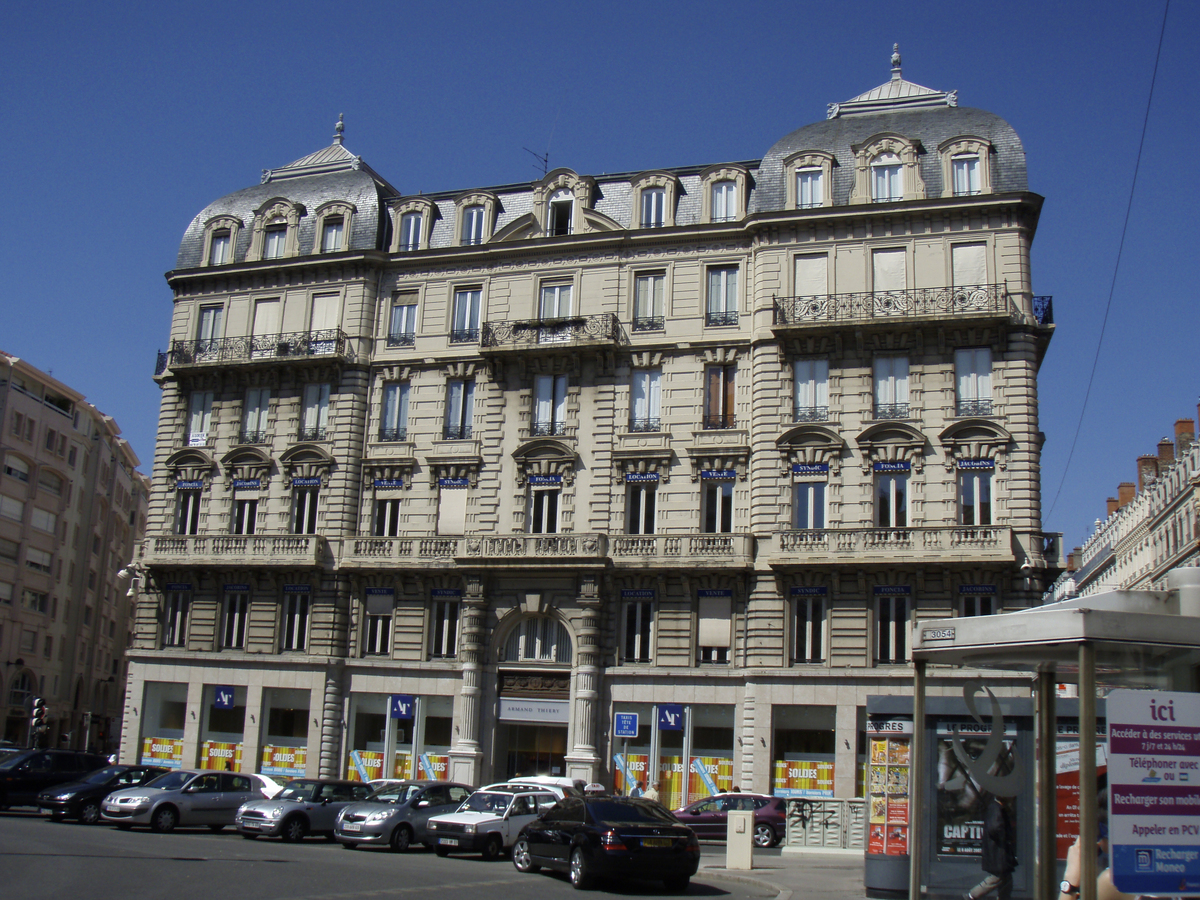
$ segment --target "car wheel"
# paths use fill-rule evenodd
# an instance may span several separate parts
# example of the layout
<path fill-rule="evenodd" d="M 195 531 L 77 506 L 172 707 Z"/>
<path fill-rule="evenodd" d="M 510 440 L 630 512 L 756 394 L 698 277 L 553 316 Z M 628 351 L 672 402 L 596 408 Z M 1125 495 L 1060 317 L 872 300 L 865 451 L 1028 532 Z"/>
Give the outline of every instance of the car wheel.
<path fill-rule="evenodd" d="M 94 801 L 87 801 L 80 808 L 78 818 L 81 824 L 89 825 L 93 825 L 98 823 L 100 819 L 100 807 L 98 802 Z"/>
<path fill-rule="evenodd" d="M 590 866 L 582 849 L 577 847 L 572 852 L 570 859 L 569 877 L 573 887 L 580 891 L 590 889 L 593 879 Z"/>
<path fill-rule="evenodd" d="M 281 837 L 284 842 L 294 843 L 300 841 L 306 836 L 308 829 L 307 824 L 302 817 L 296 816 L 285 821 L 281 829 Z"/>
<path fill-rule="evenodd" d="M 485 843 L 482 853 L 483 858 L 488 861 L 493 861 L 499 858 L 503 851 L 503 843 L 501 838 L 498 834 L 493 834 L 488 837 Z"/>
<path fill-rule="evenodd" d="M 225 826 L 220 824 L 210 824 L 208 827 L 210 831 L 214 833 L 218 833 L 224 830 Z"/>
<path fill-rule="evenodd" d="M 759 847 L 766 848 L 773 847 L 776 842 L 776 835 L 771 825 L 763 823 L 759 823 L 755 828 L 753 841 L 755 845 Z"/>
<path fill-rule="evenodd" d="M 174 830 L 178 822 L 178 815 L 175 809 L 170 806 L 163 806 L 155 810 L 152 815 L 150 826 L 152 831 L 159 833 L 168 833 Z"/>
<path fill-rule="evenodd" d="M 436 846 L 435 851 L 438 857 L 447 857 L 450 852 L 448 848 L 440 846 Z"/>
<path fill-rule="evenodd" d="M 539 871 L 541 867 L 532 861 L 532 857 L 527 839 L 520 837 L 514 845 L 512 852 L 512 859 L 514 866 L 519 872 L 526 873 L 535 873 Z"/>
<path fill-rule="evenodd" d="M 680 893 L 686 891 L 690 881 L 690 876 L 684 875 L 670 878 L 664 880 L 664 887 L 670 891 Z"/>
<path fill-rule="evenodd" d="M 392 833 L 390 839 L 390 846 L 393 851 L 400 852 L 407 851 L 411 844 L 413 835 L 408 826 L 401 824 Z"/>

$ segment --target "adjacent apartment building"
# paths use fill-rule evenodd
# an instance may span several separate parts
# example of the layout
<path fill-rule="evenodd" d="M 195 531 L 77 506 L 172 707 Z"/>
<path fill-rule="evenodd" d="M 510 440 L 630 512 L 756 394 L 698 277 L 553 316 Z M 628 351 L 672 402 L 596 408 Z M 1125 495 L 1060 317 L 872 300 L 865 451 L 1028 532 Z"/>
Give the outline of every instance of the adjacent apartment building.
<path fill-rule="evenodd" d="M 1057 572 L 1057 545 L 1041 532 L 1037 373 L 1053 330 L 1050 299 L 1033 295 L 1029 253 L 1043 199 L 1028 190 L 1023 145 L 1003 119 L 903 79 L 896 54 L 891 79 L 778 140 L 761 158 L 593 177 L 560 167 L 534 182 L 408 195 L 345 148 L 340 121 L 334 143 L 210 204 L 188 225 L 173 272 L 174 318 L 156 376 L 163 393 L 122 755 L 289 774 L 408 775 L 480 783 L 518 773 L 558 774 L 616 785 L 658 777 L 666 803 L 732 786 L 853 797 L 860 789 L 867 695 L 910 692 L 909 624 L 1034 605 Z M 934 690 L 957 691 L 961 673 L 945 674 Z"/>
<path fill-rule="evenodd" d="M 79 393 L 21 359 L 0 350 L 0 661 L 0 689 L 4 702 L 4 739 L 23 746 L 29 741 L 30 707 L 34 696 L 45 698 L 49 730 L 41 739 L 47 747 L 117 749 L 125 687 L 125 653 L 133 623 L 128 566 L 145 532 L 150 479 L 136 470 L 139 461 L 112 418 L 101 413 Z"/>

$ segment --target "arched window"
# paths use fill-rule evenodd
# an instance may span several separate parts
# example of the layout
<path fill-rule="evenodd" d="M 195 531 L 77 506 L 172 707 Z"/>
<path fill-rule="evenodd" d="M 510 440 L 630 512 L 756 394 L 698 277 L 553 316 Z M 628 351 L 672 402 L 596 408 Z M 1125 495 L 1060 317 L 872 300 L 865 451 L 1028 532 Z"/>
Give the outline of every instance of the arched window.
<path fill-rule="evenodd" d="M 570 664 L 572 657 L 572 651 L 569 631 L 563 623 L 549 616 L 532 616 L 519 623 L 509 635 L 505 648 L 505 660 L 510 661 L 533 662 L 550 662 Z"/>

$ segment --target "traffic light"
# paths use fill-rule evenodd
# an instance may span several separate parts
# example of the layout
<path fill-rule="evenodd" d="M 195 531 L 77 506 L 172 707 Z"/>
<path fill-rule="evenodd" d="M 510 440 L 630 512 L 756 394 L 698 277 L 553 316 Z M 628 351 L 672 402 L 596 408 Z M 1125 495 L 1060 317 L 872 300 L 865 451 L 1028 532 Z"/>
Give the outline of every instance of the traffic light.
<path fill-rule="evenodd" d="M 42 697 L 35 697 L 33 701 L 31 715 L 31 727 L 35 734 L 39 734 L 45 731 L 47 727 L 46 722 L 47 709 L 45 701 Z"/>

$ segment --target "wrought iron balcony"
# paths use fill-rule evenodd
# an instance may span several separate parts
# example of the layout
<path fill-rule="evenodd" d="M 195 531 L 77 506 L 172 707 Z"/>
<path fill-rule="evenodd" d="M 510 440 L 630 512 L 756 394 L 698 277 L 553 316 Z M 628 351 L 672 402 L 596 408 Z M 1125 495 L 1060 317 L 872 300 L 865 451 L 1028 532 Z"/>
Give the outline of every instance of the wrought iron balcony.
<path fill-rule="evenodd" d="M 708 430 L 731 429 L 736 427 L 736 420 L 734 414 L 730 413 L 720 413 L 718 414 L 707 414 L 703 416 L 702 425 L 703 429 Z"/>
<path fill-rule="evenodd" d="M 876 404 L 873 413 L 874 420 L 887 420 L 904 419 L 909 418 L 910 412 L 910 408 L 908 403 L 895 403 L 891 404 Z"/>
<path fill-rule="evenodd" d="M 407 440 L 407 430 L 406 426 L 394 426 L 392 427 L 381 427 L 379 434 L 379 441 L 384 442 L 401 442 Z"/>
<path fill-rule="evenodd" d="M 1033 314 L 1037 324 L 1045 326 L 1054 324 L 1053 311 L 1052 296 L 1041 295 L 1032 297 L 1032 306 Z"/>
<path fill-rule="evenodd" d="M 158 351 L 157 356 L 154 377 L 157 377 L 165 372 L 168 365 L 169 353 L 162 351 Z"/>
<path fill-rule="evenodd" d="M 661 316 L 654 317 L 640 316 L 635 316 L 632 325 L 633 332 L 662 331 L 665 329 L 665 319 Z"/>
<path fill-rule="evenodd" d="M 480 333 L 479 328 L 468 328 L 466 329 L 455 329 L 451 331 L 449 341 L 451 343 L 475 343 L 479 341 Z"/>
<path fill-rule="evenodd" d="M 472 426 L 468 424 L 464 425 L 452 424 L 445 424 L 443 432 L 443 440 L 462 440 L 470 438 L 472 433 Z"/>
<path fill-rule="evenodd" d="M 794 423 L 819 422 L 829 421 L 828 406 L 810 406 L 806 407 L 796 406 L 794 413 Z"/>
<path fill-rule="evenodd" d="M 412 332 L 402 332 L 404 333 L 389 334 L 387 338 L 387 347 L 411 347 L 415 345 L 415 334 Z"/>
<path fill-rule="evenodd" d="M 649 418 L 635 418 L 630 420 L 628 430 L 632 433 L 657 432 L 662 431 L 660 417 L 651 417 Z"/>
<path fill-rule="evenodd" d="M 738 324 L 738 311 L 719 311 L 709 310 L 706 314 L 706 326 L 733 326 Z"/>
<path fill-rule="evenodd" d="M 567 426 L 561 422 L 535 422 L 530 425 L 529 433 L 531 437 L 544 436 L 564 436 L 567 432 Z"/>
<path fill-rule="evenodd" d="M 500 321 L 484 323 L 480 342 L 483 349 L 493 351 L 525 351 L 537 348 L 575 348 L 593 346 L 613 346 L 619 341 L 621 332 L 616 315 L 606 314 L 545 319 Z"/>
<path fill-rule="evenodd" d="M 265 431 L 253 431 L 243 430 L 239 432 L 237 444 L 258 444 L 267 443 L 269 439 L 269 433 Z"/>
<path fill-rule="evenodd" d="M 306 427 L 302 427 L 298 430 L 297 437 L 298 441 L 322 441 L 326 439 L 327 433 L 327 428 L 320 426 Z"/>
<path fill-rule="evenodd" d="M 780 329 L 851 323 L 890 322 L 899 319 L 977 317 L 1013 317 L 1016 310 L 1003 284 L 984 285 L 877 292 L 863 292 L 774 298 L 774 328 Z"/>
<path fill-rule="evenodd" d="M 988 417 L 993 415 L 993 402 L 989 399 L 985 400 L 979 399 L 959 400 L 956 403 L 956 415 L 959 417 Z"/>
<path fill-rule="evenodd" d="M 522 566 L 542 566 L 555 563 L 574 564 L 587 563 L 604 564 L 607 558 L 607 537 L 602 534 L 589 533 L 583 534 L 513 534 L 501 536 L 472 534 L 457 536 L 418 535 L 391 537 L 355 537 L 341 540 L 338 564 L 350 567 L 376 567 L 388 561 L 395 561 L 406 566 L 443 567 L 454 559 L 469 560 L 476 565 L 482 558 L 494 563 Z"/>
<path fill-rule="evenodd" d="M 747 533 L 675 535 L 625 535 L 609 537 L 610 556 L 614 565 L 623 567 L 654 565 L 678 566 L 683 565 L 702 568 L 739 567 L 751 564 L 753 560 L 754 537 Z"/>
<path fill-rule="evenodd" d="M 324 562 L 325 538 L 317 535 L 236 535 L 221 534 L 217 535 L 160 535 L 147 537 L 145 559 L 146 565 L 179 566 L 209 565 L 236 566 L 251 562 L 257 565 L 274 566 L 319 565 Z"/>
<path fill-rule="evenodd" d="M 348 351 L 346 334 L 338 328 L 325 330 L 201 340 L 173 340 L 168 361 L 171 368 L 194 366 L 279 361 L 293 361 L 311 358 L 344 357 Z"/>
<path fill-rule="evenodd" d="M 1011 562 L 1015 560 L 1011 528 L 1007 526 L 935 526 L 931 527 L 794 530 L 776 532 L 762 554 L 772 566 L 827 564 L 870 560 L 949 562 L 958 560 L 973 561 Z"/>

